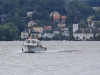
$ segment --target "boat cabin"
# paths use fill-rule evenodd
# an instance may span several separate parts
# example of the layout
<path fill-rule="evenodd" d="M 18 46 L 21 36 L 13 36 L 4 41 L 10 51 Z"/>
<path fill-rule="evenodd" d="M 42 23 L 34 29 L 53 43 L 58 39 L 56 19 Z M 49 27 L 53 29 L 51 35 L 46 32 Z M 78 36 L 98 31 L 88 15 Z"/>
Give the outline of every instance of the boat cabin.
<path fill-rule="evenodd" d="M 24 45 L 37 46 L 41 46 L 41 42 L 39 40 L 35 39 L 27 39 L 24 41 Z"/>

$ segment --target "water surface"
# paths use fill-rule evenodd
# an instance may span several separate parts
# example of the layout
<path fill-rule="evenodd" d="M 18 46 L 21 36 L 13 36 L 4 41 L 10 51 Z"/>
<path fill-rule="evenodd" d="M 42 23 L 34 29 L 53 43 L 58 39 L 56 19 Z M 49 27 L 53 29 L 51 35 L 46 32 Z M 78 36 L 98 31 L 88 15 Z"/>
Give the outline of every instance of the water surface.
<path fill-rule="evenodd" d="M 35 53 L 22 53 L 21 48 L 22 50 L 23 42 L 24 41 L 0 41 L 0 75 L 100 75 L 100 42 L 98 41 L 42 41 L 43 46 L 47 47 L 48 51 L 47 52 Z"/>

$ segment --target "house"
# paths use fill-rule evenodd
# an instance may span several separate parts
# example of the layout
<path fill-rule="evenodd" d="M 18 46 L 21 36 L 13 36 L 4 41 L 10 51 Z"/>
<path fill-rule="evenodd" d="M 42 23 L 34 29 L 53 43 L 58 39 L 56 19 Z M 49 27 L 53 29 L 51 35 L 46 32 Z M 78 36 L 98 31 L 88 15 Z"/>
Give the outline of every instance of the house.
<path fill-rule="evenodd" d="M 55 17 L 54 15 L 54 22 L 60 22 L 60 15 L 56 15 Z"/>
<path fill-rule="evenodd" d="M 34 32 L 36 31 L 32 32 L 29 34 L 33 37 L 31 38 L 41 38 L 42 36 L 42 34 L 38 32 Z"/>
<path fill-rule="evenodd" d="M 95 10 L 99 10 L 100 8 L 100 7 L 91 7 Z"/>
<path fill-rule="evenodd" d="M 21 39 L 24 39 L 29 37 L 28 32 L 24 31 L 22 32 L 21 33 Z"/>
<path fill-rule="evenodd" d="M 68 28 L 64 28 L 64 32 L 63 30 L 62 35 L 67 36 L 69 36 L 69 29 Z"/>
<path fill-rule="evenodd" d="M 57 24 L 57 29 L 63 31 L 64 31 L 64 29 L 66 25 L 65 23 L 61 23 L 61 22 Z"/>
<path fill-rule="evenodd" d="M 28 27 L 30 27 L 36 24 L 36 22 L 32 20 L 28 22 Z"/>
<path fill-rule="evenodd" d="M 90 28 L 94 28 L 94 22 L 93 21 L 89 21 L 88 24 L 89 29 Z"/>
<path fill-rule="evenodd" d="M 81 28 L 83 29 L 79 29 L 74 32 L 73 35 L 76 40 L 85 40 L 90 39 L 94 37 L 94 31 L 95 30 L 91 29 L 86 28 L 88 29 Z"/>
<path fill-rule="evenodd" d="M 60 16 L 59 12 L 55 11 L 53 12 L 51 12 L 50 17 L 52 17 L 53 15 L 54 21 L 55 22 L 59 22 L 60 20 Z"/>
<path fill-rule="evenodd" d="M 64 14 L 62 17 L 61 15 L 61 23 L 65 23 L 66 17 Z"/>
<path fill-rule="evenodd" d="M 78 25 L 79 24 L 75 23 L 73 25 L 73 34 L 77 29 L 78 31 Z"/>
<path fill-rule="evenodd" d="M 54 34 L 50 33 L 44 33 L 42 37 L 45 38 L 47 37 L 50 38 L 54 37 Z"/>
<path fill-rule="evenodd" d="M 61 31 L 56 30 L 54 31 L 53 32 L 54 36 L 61 33 L 59 32 Z"/>
<path fill-rule="evenodd" d="M 65 27 L 67 25 L 64 23 L 58 23 L 57 26 L 60 27 Z"/>
<path fill-rule="evenodd" d="M 94 27 L 94 23 L 95 22 L 91 21 L 91 17 L 89 17 L 87 18 L 88 26 L 89 28 L 93 28 Z"/>
<path fill-rule="evenodd" d="M 33 30 L 35 32 L 43 33 L 43 27 L 33 27 L 32 31 Z"/>
<path fill-rule="evenodd" d="M 53 16 L 53 18 L 56 16 L 60 16 L 59 12 L 55 11 L 53 12 L 51 12 L 50 17 Z"/>
<path fill-rule="evenodd" d="M 27 12 L 27 16 L 30 17 L 32 17 L 33 13 L 33 11 L 29 11 L 31 12 Z"/>
<path fill-rule="evenodd" d="M 7 16 L 6 14 L 2 14 L 1 16 L 0 14 L 2 21 L 3 22 Z"/>
<path fill-rule="evenodd" d="M 57 30 L 62 31 L 64 31 L 65 26 L 64 28 L 63 26 L 61 27 L 57 27 Z"/>
<path fill-rule="evenodd" d="M 44 26 L 44 30 L 51 30 L 51 26 Z"/>
<path fill-rule="evenodd" d="M 28 33 L 34 38 L 35 37 L 39 38 L 42 37 L 43 29 L 43 27 L 35 27 L 31 26 L 33 27 L 28 27 Z"/>

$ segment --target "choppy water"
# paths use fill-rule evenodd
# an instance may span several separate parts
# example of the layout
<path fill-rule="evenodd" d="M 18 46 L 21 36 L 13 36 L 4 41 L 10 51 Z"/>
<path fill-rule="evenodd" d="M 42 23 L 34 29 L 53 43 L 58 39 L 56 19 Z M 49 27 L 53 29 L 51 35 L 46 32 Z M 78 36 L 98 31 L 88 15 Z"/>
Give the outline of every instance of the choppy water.
<path fill-rule="evenodd" d="M 43 46 L 47 47 L 48 51 L 47 52 L 35 53 L 22 53 L 21 51 L 23 44 L 23 42 L 21 41 L 0 41 L 0 75 L 100 75 L 100 42 L 98 41 L 42 41 Z"/>

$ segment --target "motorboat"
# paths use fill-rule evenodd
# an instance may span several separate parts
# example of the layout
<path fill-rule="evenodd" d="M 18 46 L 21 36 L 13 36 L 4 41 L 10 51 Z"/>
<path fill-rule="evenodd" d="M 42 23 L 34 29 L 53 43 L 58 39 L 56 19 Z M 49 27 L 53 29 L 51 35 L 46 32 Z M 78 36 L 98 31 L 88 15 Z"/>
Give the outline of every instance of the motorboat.
<path fill-rule="evenodd" d="M 42 47 L 41 41 L 40 43 L 40 40 L 36 39 L 27 39 L 23 42 L 23 46 L 22 51 L 26 53 L 33 53 L 42 51 L 46 51 L 47 49 L 48 48 Z"/>

